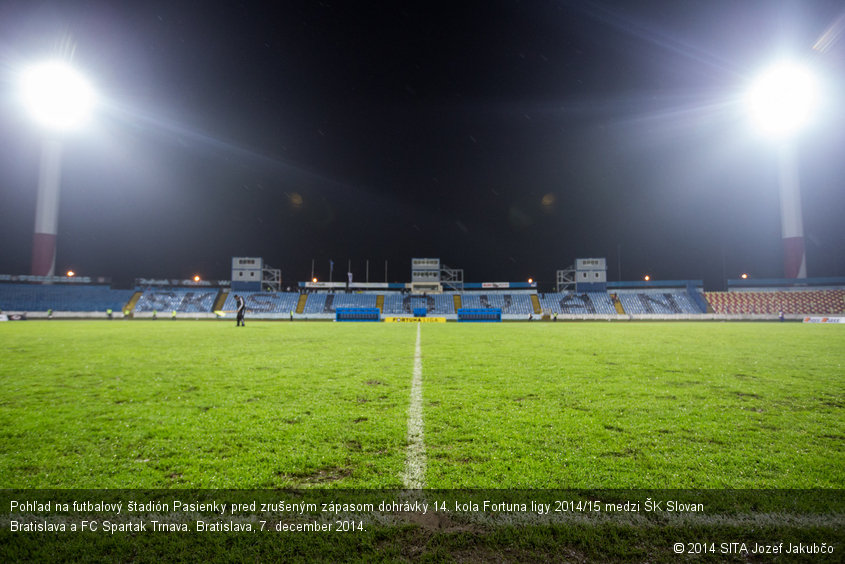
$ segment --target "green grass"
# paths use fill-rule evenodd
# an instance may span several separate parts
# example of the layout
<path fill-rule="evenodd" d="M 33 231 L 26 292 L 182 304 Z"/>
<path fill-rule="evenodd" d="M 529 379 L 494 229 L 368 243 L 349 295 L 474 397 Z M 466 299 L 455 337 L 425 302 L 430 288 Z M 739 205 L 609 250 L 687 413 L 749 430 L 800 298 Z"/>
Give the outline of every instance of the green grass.
<path fill-rule="evenodd" d="M 3 487 L 48 488 L 181 488 L 264 488 L 321 486 L 339 483 L 360 487 L 401 487 L 413 330 L 404 326 L 377 336 L 364 331 L 336 331 L 328 324 L 251 323 L 242 330 L 223 322 L 160 321 L 64 322 L 32 322 L 4 325 L 0 330 L 3 357 L 0 402 L 0 474 Z"/>
<path fill-rule="evenodd" d="M 422 326 L 423 384 L 427 485 L 433 488 L 840 488 L 845 484 L 845 416 L 845 334 L 839 326 L 734 323 L 433 324 Z M 239 330 L 229 322 L 151 321 L 84 321 L 7 323 L 0 325 L 0 487 L 11 488 L 282 488 L 298 487 L 401 488 L 416 325 L 254 322 Z"/>
<path fill-rule="evenodd" d="M 563 514 L 546 523 L 498 524 L 462 514 L 439 513 L 430 520 L 368 521 L 366 530 L 355 534 L 201 533 L 25 533 L 9 531 L 9 499 L 144 499 L 140 489 L 155 489 L 147 499 L 267 496 L 270 501 L 308 495 L 327 500 L 399 497 L 406 456 L 408 413 L 417 325 L 409 324 L 252 322 L 240 330 L 228 321 L 34 321 L 0 324 L 0 499 L 0 561 L 169 561 L 533 561 L 675 562 L 675 542 L 823 542 L 836 545 L 836 552 L 809 560 L 838 562 L 844 541 L 842 522 L 845 478 L 845 332 L 842 327 L 780 323 L 604 323 L 426 324 L 421 327 L 424 435 L 428 487 L 451 491 L 424 495 L 481 499 L 514 496 L 518 499 L 560 495 L 622 501 L 664 494 L 622 490 L 711 489 L 678 493 L 706 501 L 708 512 L 698 521 L 668 514 L 641 514 L 590 521 L 589 515 Z M 748 556 L 714 553 L 694 560 L 748 562 Z M 495 488 L 496 492 L 462 492 L 455 488 Z M 90 494 L 77 489 L 111 489 Z"/>
<path fill-rule="evenodd" d="M 433 487 L 574 488 L 841 488 L 845 482 L 843 395 L 845 388 L 845 332 L 836 327 L 812 327 L 795 324 L 725 324 L 715 323 L 609 324 L 484 325 L 473 329 L 470 337 L 463 326 L 425 327 L 424 368 L 429 485 Z"/>

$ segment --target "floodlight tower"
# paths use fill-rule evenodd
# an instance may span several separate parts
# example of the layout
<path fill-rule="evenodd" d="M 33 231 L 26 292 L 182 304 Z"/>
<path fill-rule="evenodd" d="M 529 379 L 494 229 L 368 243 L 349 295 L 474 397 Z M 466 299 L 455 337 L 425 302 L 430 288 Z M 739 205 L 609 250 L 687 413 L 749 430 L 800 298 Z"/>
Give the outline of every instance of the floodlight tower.
<path fill-rule="evenodd" d="M 88 82 L 72 68 L 63 62 L 51 61 L 34 66 L 23 73 L 21 84 L 22 99 L 36 121 L 48 131 L 43 144 L 40 167 L 33 242 L 31 274 L 39 276 L 52 276 L 55 271 L 55 257 L 58 220 L 60 178 L 61 172 L 62 135 L 81 126 L 87 119 L 94 105 L 94 93 Z"/>
<path fill-rule="evenodd" d="M 793 61 L 783 61 L 768 68 L 756 79 L 748 93 L 747 101 L 751 118 L 760 132 L 773 139 L 778 144 L 779 164 L 781 226 L 784 256 L 784 277 L 789 278 L 807 278 L 799 177 L 794 142 L 797 135 L 812 119 L 819 102 L 819 91 L 817 79 L 808 68 Z"/>

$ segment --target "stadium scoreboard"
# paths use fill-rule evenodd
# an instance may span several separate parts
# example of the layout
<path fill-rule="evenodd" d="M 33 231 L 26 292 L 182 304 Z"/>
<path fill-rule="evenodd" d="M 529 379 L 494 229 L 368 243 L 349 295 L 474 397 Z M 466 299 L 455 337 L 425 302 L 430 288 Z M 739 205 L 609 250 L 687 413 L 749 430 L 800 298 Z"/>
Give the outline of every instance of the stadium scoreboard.
<path fill-rule="evenodd" d="M 441 264 L 439 258 L 413 258 L 411 264 L 411 286 L 413 291 L 441 291 Z"/>
<path fill-rule="evenodd" d="M 263 272 L 263 259 L 258 257 L 232 257 L 231 287 L 233 291 L 261 291 L 261 287 Z"/>
<path fill-rule="evenodd" d="M 576 277 L 575 278 L 577 292 L 590 292 L 594 291 L 603 292 L 607 290 L 607 266 L 605 258 L 578 258 L 575 262 Z"/>

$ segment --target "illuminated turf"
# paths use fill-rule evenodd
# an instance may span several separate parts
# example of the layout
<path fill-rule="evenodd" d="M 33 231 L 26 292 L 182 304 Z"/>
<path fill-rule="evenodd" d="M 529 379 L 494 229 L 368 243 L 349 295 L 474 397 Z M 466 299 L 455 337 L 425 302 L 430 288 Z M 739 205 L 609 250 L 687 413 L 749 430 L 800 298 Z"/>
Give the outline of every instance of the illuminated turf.
<path fill-rule="evenodd" d="M 425 324 L 421 336 L 426 487 L 611 488 L 630 487 L 842 488 L 845 483 L 843 395 L 845 388 L 845 334 L 841 327 L 770 323 L 524 323 L 516 324 Z M 0 325 L 0 474 L 3 488 L 92 487 L 154 488 L 401 487 L 406 455 L 408 412 L 417 326 L 410 324 L 248 322 L 241 330 L 228 321 L 120 321 L 9 322 Z"/>

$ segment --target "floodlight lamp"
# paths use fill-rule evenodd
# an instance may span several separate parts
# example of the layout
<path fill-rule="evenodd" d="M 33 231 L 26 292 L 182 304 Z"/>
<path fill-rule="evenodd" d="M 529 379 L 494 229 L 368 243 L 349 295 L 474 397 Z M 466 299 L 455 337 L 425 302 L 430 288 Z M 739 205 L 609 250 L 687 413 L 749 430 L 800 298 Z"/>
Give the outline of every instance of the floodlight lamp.
<path fill-rule="evenodd" d="M 746 279 L 748 278 L 748 274 L 746 273 L 742 273 L 741 276 L 742 279 Z"/>
<path fill-rule="evenodd" d="M 312 279 L 312 283 L 317 283 L 318 279 L 315 277 L 313 278 Z"/>
<path fill-rule="evenodd" d="M 819 105 L 820 99 L 820 91 L 818 81 L 810 69 L 793 61 L 785 61 L 773 65 L 764 71 L 753 83 L 747 94 L 746 101 L 751 119 L 759 132 L 776 139 L 782 139 L 792 136 L 811 121 Z"/>
<path fill-rule="evenodd" d="M 22 74 L 21 95 L 23 101 L 37 122 L 50 129 L 64 131 L 77 128 L 86 122 L 95 104 L 94 90 L 85 78 L 64 62 L 52 61 L 33 66 Z"/>
<path fill-rule="evenodd" d="M 66 274 L 66 276 L 70 278 L 75 276 L 75 272 L 72 270 L 68 270 Z"/>
<path fill-rule="evenodd" d="M 202 279 L 201 278 L 199 275 L 195 275 L 193 279 L 195 283 L 196 282 L 198 282 Z"/>
<path fill-rule="evenodd" d="M 645 275 L 644 277 L 644 281 L 650 281 L 651 279 L 650 275 Z"/>

